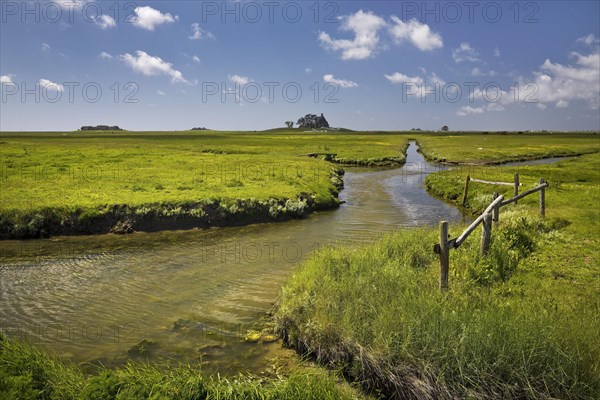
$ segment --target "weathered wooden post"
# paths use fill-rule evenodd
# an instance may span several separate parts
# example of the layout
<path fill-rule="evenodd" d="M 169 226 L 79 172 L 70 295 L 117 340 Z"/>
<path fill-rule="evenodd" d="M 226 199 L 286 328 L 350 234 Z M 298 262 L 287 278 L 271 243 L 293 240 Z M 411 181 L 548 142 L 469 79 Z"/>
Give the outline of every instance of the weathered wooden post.
<path fill-rule="evenodd" d="M 514 175 L 514 196 L 517 196 L 519 193 L 519 175 L 520 174 L 516 173 Z M 517 201 L 514 201 L 515 206 L 517 205 Z"/>
<path fill-rule="evenodd" d="M 499 221 L 499 213 L 500 209 L 498 205 L 497 205 L 493 208 L 492 213 L 492 221 L 497 224 Z M 494 192 L 493 194 L 493 198 L 494 200 L 498 198 L 499 194 L 498 192 Z"/>
<path fill-rule="evenodd" d="M 545 188 L 542 188 L 540 191 L 540 213 L 541 217 L 545 217 Z M 545 183 L 545 179 L 541 177 L 540 181 L 540 185 L 542 185 Z"/>
<path fill-rule="evenodd" d="M 483 216 L 481 243 L 481 254 L 486 255 L 489 251 L 491 239 L 492 219 L 492 215 L 488 213 Z"/>
<path fill-rule="evenodd" d="M 466 203 L 468 195 L 468 188 L 470 180 L 470 175 L 467 175 L 466 179 L 465 184 L 462 201 L 462 206 L 464 207 Z"/>
<path fill-rule="evenodd" d="M 449 258 L 448 235 L 448 221 L 441 221 L 439 225 L 439 247 L 440 265 L 440 269 L 439 286 L 440 290 L 446 290 L 448 287 Z"/>

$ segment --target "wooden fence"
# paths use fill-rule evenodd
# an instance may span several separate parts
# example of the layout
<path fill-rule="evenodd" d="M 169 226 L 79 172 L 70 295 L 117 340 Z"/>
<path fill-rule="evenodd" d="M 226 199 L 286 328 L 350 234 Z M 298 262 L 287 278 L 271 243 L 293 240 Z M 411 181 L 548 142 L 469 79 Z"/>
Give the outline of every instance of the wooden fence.
<path fill-rule="evenodd" d="M 463 194 L 462 203 L 463 208 L 466 204 L 468 194 L 469 182 L 475 182 L 487 184 L 497 185 L 514 186 L 514 196 L 517 196 L 519 191 L 519 186 L 522 186 L 522 183 L 519 182 L 519 173 L 514 173 L 514 182 L 500 182 L 490 181 L 472 178 L 468 175 L 467 175 Z"/>
<path fill-rule="evenodd" d="M 540 184 L 536 187 L 519 194 L 518 189 L 521 185 L 519 182 L 519 175 L 515 174 L 514 183 L 494 182 L 472 179 L 467 175 L 463 200 L 464 205 L 468 191 L 468 185 L 469 181 L 493 184 L 508 185 L 514 186 L 514 196 L 506 200 L 496 192 L 493 195 L 493 200 L 481 215 L 480 215 L 467 227 L 461 235 L 453 239 L 449 239 L 448 228 L 448 221 L 441 221 L 439 225 L 439 243 L 434 245 L 434 253 L 439 254 L 440 264 L 440 272 L 439 287 L 442 291 L 448 288 L 449 256 L 450 250 L 460 247 L 473 231 L 482 223 L 482 231 L 480 249 L 482 255 L 488 254 L 490 248 L 492 228 L 492 222 L 498 223 L 500 215 L 500 208 L 513 203 L 517 204 L 518 200 L 539 191 L 539 209 L 541 217 L 545 217 L 545 189 L 549 186 L 544 179 L 540 179 Z"/>

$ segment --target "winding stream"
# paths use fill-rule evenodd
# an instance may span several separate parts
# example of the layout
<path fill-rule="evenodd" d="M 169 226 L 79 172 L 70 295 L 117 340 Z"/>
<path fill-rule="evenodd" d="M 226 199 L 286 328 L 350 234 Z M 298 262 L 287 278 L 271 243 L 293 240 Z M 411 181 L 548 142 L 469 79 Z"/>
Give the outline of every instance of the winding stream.
<path fill-rule="evenodd" d="M 10 336 L 19 337 L 44 346 L 61 356 L 83 362 L 101 362 L 107 366 L 119 365 L 130 359 L 154 360 L 164 359 L 191 362 L 201 359 L 212 368 L 225 372 L 245 370 L 260 371 L 268 366 L 267 358 L 285 353 L 278 342 L 261 344 L 245 342 L 243 335 L 272 306 L 287 275 L 317 247 L 333 243 L 348 245 L 372 241 L 383 233 L 403 227 L 437 224 L 440 219 L 459 221 L 463 218 L 458 210 L 428 195 L 422 184 L 424 177 L 440 168 L 426 162 L 413 143 L 408 148 L 406 165 L 400 169 L 346 173 L 340 199 L 346 202 L 337 210 L 312 214 L 309 218 L 277 224 L 264 224 L 242 227 L 187 231 L 148 233 L 120 236 L 59 237 L 48 240 L 2 242 L 0 272 L 0 328 Z M 133 346 L 143 340 L 148 342 L 132 351 Z"/>

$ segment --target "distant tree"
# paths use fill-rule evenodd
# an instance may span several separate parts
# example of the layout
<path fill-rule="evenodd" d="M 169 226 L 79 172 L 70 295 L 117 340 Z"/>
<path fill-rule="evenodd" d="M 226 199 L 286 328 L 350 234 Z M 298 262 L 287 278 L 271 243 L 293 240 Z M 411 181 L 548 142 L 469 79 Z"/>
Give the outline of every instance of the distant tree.
<path fill-rule="evenodd" d="M 294 124 L 294 122 L 292 121 L 286 121 L 285 124 L 288 128 L 292 128 Z"/>
<path fill-rule="evenodd" d="M 446 125 L 442 127 L 441 130 L 444 131 L 448 131 L 449 130 L 448 125 L 447 127 Z"/>

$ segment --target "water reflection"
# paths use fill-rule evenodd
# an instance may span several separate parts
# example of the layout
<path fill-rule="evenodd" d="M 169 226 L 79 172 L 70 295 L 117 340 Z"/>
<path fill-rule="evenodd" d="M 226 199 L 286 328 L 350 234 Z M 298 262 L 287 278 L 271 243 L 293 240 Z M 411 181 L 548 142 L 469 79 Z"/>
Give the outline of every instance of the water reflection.
<path fill-rule="evenodd" d="M 403 227 L 437 224 L 439 220 L 461 221 L 463 217 L 458 210 L 428 195 L 423 186 L 424 177 L 444 167 L 427 163 L 412 144 L 408 149 L 406 166 L 399 169 L 375 171 L 350 171 L 344 176 L 345 186 L 339 197 L 345 202 L 338 210 L 313 214 L 309 218 L 280 224 L 263 224 L 241 227 L 172 232 L 140 233 L 128 236 L 111 236 L 65 237 L 48 240 L 2 242 L 2 264 L 0 268 L 0 316 L 2 330 L 11 336 L 21 337 L 48 347 L 63 357 L 117 366 L 129 359 L 170 359 L 187 362 L 202 361 L 221 371 L 258 370 L 266 366 L 265 358 L 286 352 L 276 343 L 247 343 L 242 337 L 273 304 L 287 275 L 314 250 L 326 244 L 351 245 L 372 241 L 382 234 Z"/>

